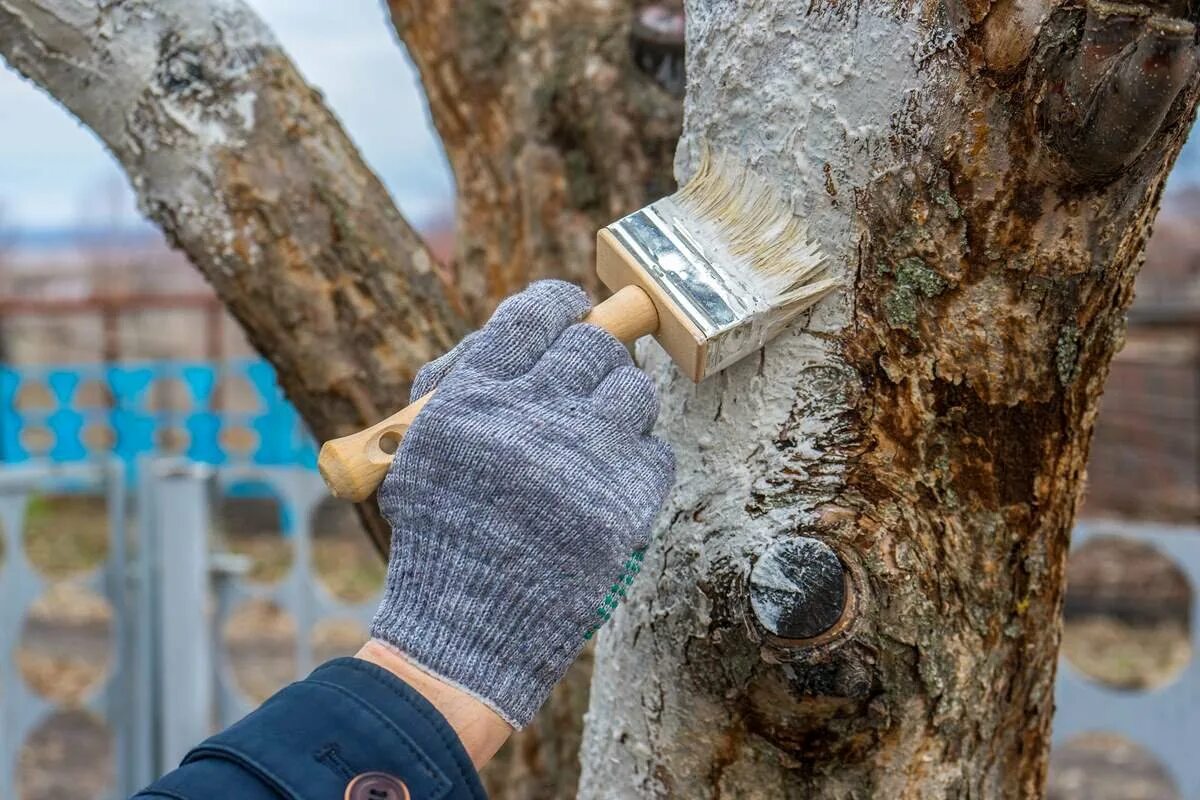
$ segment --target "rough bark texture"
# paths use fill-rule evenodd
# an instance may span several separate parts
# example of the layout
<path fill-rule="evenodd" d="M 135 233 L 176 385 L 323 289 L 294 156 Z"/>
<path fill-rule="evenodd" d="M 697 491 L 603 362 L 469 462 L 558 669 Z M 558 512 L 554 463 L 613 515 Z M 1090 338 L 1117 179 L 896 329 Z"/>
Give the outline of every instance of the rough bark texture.
<path fill-rule="evenodd" d="M 11 66 L 44 89 L 100 137 L 124 167 L 144 211 L 207 277 L 254 344 L 276 366 L 282 386 L 320 441 L 362 428 L 403 406 L 415 370 L 453 345 L 466 329 L 461 313 L 453 311 L 434 262 L 315 90 L 307 85 L 259 19 L 237 0 L 93 3 L 64 0 L 0 0 L 0 52 Z M 362 507 L 375 543 L 385 552 L 389 533 L 370 502 Z"/>
<path fill-rule="evenodd" d="M 596 229 L 674 189 L 670 163 L 680 131 L 681 103 L 636 64 L 630 33 L 636 4 L 630 0 L 389 0 L 392 20 L 421 73 L 433 116 L 454 170 L 459 192 L 459 238 L 455 277 L 472 318 L 481 319 L 498 300 L 540 277 L 564 277 L 597 291 L 593 254 Z"/>
<path fill-rule="evenodd" d="M 790 194 L 846 280 L 846 290 L 762 353 L 696 389 L 678 374 L 654 345 L 643 354 L 662 385 L 663 430 L 678 449 L 680 481 L 631 601 L 601 637 L 584 746 L 583 797 L 844 798 L 1037 797 L 1044 784 L 1066 550 L 1096 406 L 1110 358 L 1120 344 L 1133 281 L 1166 174 L 1190 127 L 1196 102 L 1195 31 L 1182 8 L 980 0 L 908 6 L 690 1 L 688 5 L 688 91 L 679 176 L 694 168 L 701 142 L 737 154 Z M 772 542 L 799 534 L 824 540 L 843 555 L 858 612 L 824 642 L 769 641 L 749 610 L 745 588 L 754 559 Z"/>

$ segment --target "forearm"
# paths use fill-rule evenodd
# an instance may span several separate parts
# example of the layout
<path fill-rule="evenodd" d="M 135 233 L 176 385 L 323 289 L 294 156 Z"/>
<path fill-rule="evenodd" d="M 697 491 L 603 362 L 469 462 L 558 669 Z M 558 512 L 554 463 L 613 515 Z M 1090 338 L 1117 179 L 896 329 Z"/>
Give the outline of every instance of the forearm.
<path fill-rule="evenodd" d="M 513 732 L 513 728 L 489 707 L 471 695 L 440 680 L 415 666 L 391 647 L 376 640 L 370 640 L 357 652 L 356 657 L 387 670 L 418 692 L 439 711 L 456 733 L 476 768 L 480 768 L 490 760 Z"/>

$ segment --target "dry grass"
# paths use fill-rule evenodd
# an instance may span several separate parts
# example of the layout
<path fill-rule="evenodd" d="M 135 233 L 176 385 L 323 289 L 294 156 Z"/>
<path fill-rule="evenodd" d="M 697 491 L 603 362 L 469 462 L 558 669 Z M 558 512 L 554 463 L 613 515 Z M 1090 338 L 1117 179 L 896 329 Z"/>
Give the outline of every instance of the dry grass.
<path fill-rule="evenodd" d="M 104 724 L 86 711 L 71 710 L 54 713 L 34 731 L 26 742 L 18 757 L 17 778 L 19 797 L 23 800 L 60 800 L 64 798 L 99 797 L 115 780 L 113 737 Z"/>
<path fill-rule="evenodd" d="M 311 643 L 315 662 L 322 663 L 335 658 L 354 655 L 367 639 L 368 634 L 365 628 L 353 620 L 325 619 L 314 626 Z"/>
<path fill-rule="evenodd" d="M 1068 622 L 1064 627 L 1062 646 L 1063 654 L 1071 665 L 1089 678 L 1111 687 L 1130 690 L 1146 690 L 1166 685 L 1186 667 L 1192 655 L 1187 628 L 1178 622 L 1167 621 L 1148 626 L 1134 626 L 1108 617 L 1094 616 Z"/>
<path fill-rule="evenodd" d="M 333 596 L 346 603 L 362 603 L 377 595 L 381 591 L 386 573 L 385 565 L 365 536 L 360 533 L 349 535 L 342 533 L 315 537 L 313 543 L 313 564 L 318 580 Z"/>
<path fill-rule="evenodd" d="M 223 637 L 227 647 L 234 678 L 240 690 L 253 701 L 262 702 L 284 686 L 297 679 L 296 644 L 296 626 L 292 617 L 277 606 L 265 601 L 253 600 L 245 603 L 235 610 L 224 626 Z"/>
<path fill-rule="evenodd" d="M 15 654 L 15 660 L 25 682 L 36 693 L 65 707 L 78 707 L 103 680 L 109 668 L 111 652 L 112 611 L 105 600 L 70 583 L 61 583 L 55 585 L 34 603 L 26 619 L 22 636 Z"/>
<path fill-rule="evenodd" d="M 107 557 L 109 536 L 104 498 L 92 496 L 60 495 L 37 496 L 29 502 L 26 513 L 26 527 L 23 538 L 26 555 L 31 563 L 41 574 L 50 579 L 58 579 L 92 570 L 100 565 Z"/>
<path fill-rule="evenodd" d="M 1075 739 L 1053 752 L 1046 800 L 1182 800 L 1169 775 L 1153 756 L 1119 736 L 1108 734 L 1089 734 Z"/>

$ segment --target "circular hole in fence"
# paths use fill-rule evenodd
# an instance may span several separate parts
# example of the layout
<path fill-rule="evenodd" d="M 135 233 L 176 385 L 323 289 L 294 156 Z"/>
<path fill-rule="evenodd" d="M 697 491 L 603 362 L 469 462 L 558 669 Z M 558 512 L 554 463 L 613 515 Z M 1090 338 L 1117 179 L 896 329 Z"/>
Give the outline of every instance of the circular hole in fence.
<path fill-rule="evenodd" d="M 222 448 L 226 453 L 233 455 L 247 456 L 251 454 L 258 445 L 258 435 L 251 429 L 241 426 L 222 427 L 219 437 Z"/>
<path fill-rule="evenodd" d="M 45 456 L 55 444 L 55 435 L 48 427 L 38 424 L 28 424 L 21 430 L 21 445 L 30 456 Z"/>
<path fill-rule="evenodd" d="M 113 395 L 109 387 L 100 380 L 93 379 L 84 382 L 80 385 L 73 398 L 74 405 L 79 409 L 100 410 L 112 408 L 115 404 Z"/>
<path fill-rule="evenodd" d="M 1166 556 L 1149 544 L 1113 536 L 1096 537 L 1071 553 L 1068 563 L 1062 651 L 1069 664 L 1087 677 L 1112 688 L 1127 690 L 1146 690 L 1166 685 L 1179 675 L 1191 659 L 1190 616 L 1192 589 L 1185 574 Z"/>
<path fill-rule="evenodd" d="M 104 680 L 108 672 L 111 655 L 112 610 L 106 600 L 87 590 L 70 583 L 60 583 L 53 586 L 33 603 L 25 619 L 16 655 L 16 662 L 26 684 L 38 695 L 62 705 L 79 706 Z"/>
<path fill-rule="evenodd" d="M 238 687 L 250 700 L 259 703 L 296 678 L 296 625 L 292 616 L 272 602 L 264 600 L 250 600 L 240 605 L 229 617 L 223 627 L 223 636 L 234 678 Z"/>
<path fill-rule="evenodd" d="M 146 393 L 146 407 L 148 411 L 157 412 L 170 412 L 185 413 L 191 411 L 193 407 L 192 395 L 186 384 L 178 378 L 169 377 L 155 380 Z"/>
<path fill-rule="evenodd" d="M 1183 800 L 1168 770 L 1153 754 L 1124 738 L 1114 734 L 1098 732 L 1078 736 L 1052 749 L 1046 800 Z"/>
<path fill-rule="evenodd" d="M 187 450 L 190 438 L 187 432 L 181 428 L 169 425 L 158 428 L 155 432 L 155 440 L 158 451 L 162 455 L 181 455 Z"/>
<path fill-rule="evenodd" d="M 29 380 L 23 383 L 21 387 L 17 392 L 13 402 L 17 410 L 24 411 L 42 411 L 55 409 L 56 405 L 54 397 L 46 385 L 38 381 Z"/>
<path fill-rule="evenodd" d="M 240 375 L 233 374 L 224 376 L 218 383 L 214 395 L 215 401 L 223 411 L 236 414 L 255 414 L 263 412 L 263 404 L 258 392 L 248 380 Z"/>
<path fill-rule="evenodd" d="M 79 494 L 32 495 L 26 507 L 24 538 L 25 551 L 32 565 L 44 576 L 54 579 L 66 577 L 93 570 L 101 565 L 107 556 L 109 535 L 105 500 L 99 496 Z"/>
<path fill-rule="evenodd" d="M 85 426 L 81 434 L 82 442 L 87 449 L 95 451 L 109 451 L 115 446 L 116 440 L 115 434 L 111 427 L 103 423 L 96 422 Z"/>
<path fill-rule="evenodd" d="M 226 488 L 218 504 L 214 518 L 219 534 L 231 551 L 249 557 L 251 564 L 247 578 L 254 583 L 273 584 L 283 579 L 291 569 L 294 558 L 294 550 L 285 525 L 283 505 L 269 484 L 255 481 L 234 483 Z"/>
<path fill-rule="evenodd" d="M 345 501 L 327 498 L 314 509 L 311 529 L 313 533 L 312 557 L 314 570 L 320 583 L 335 597 L 348 603 L 361 603 L 376 597 L 382 588 L 387 566 L 366 536 L 353 505 Z"/>
<path fill-rule="evenodd" d="M 64 798 L 99 798 L 109 793 L 114 784 L 114 743 L 112 733 L 104 723 L 89 712 L 78 710 L 64 710 L 53 713 L 37 726 L 25 742 L 18 757 L 17 770 L 18 796 L 23 800 L 60 800 Z"/>
<path fill-rule="evenodd" d="M 353 656 L 369 638 L 366 630 L 360 623 L 351 620 L 333 618 L 321 620 L 313 627 L 311 635 L 311 644 L 314 660 L 319 663 L 346 656 Z"/>

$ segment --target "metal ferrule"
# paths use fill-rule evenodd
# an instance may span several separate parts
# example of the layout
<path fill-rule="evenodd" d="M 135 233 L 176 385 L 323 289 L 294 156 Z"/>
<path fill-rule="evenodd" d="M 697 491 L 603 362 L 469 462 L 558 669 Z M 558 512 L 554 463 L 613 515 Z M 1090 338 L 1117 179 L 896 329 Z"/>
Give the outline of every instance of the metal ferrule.
<path fill-rule="evenodd" d="M 682 314 L 700 330 L 707 342 L 707 374 L 718 371 L 765 344 L 772 333 L 771 306 L 752 286 L 718 265 L 729 265 L 732 259 L 712 237 L 703 235 L 687 213 L 669 197 L 614 222 L 608 229 L 670 298 Z"/>

